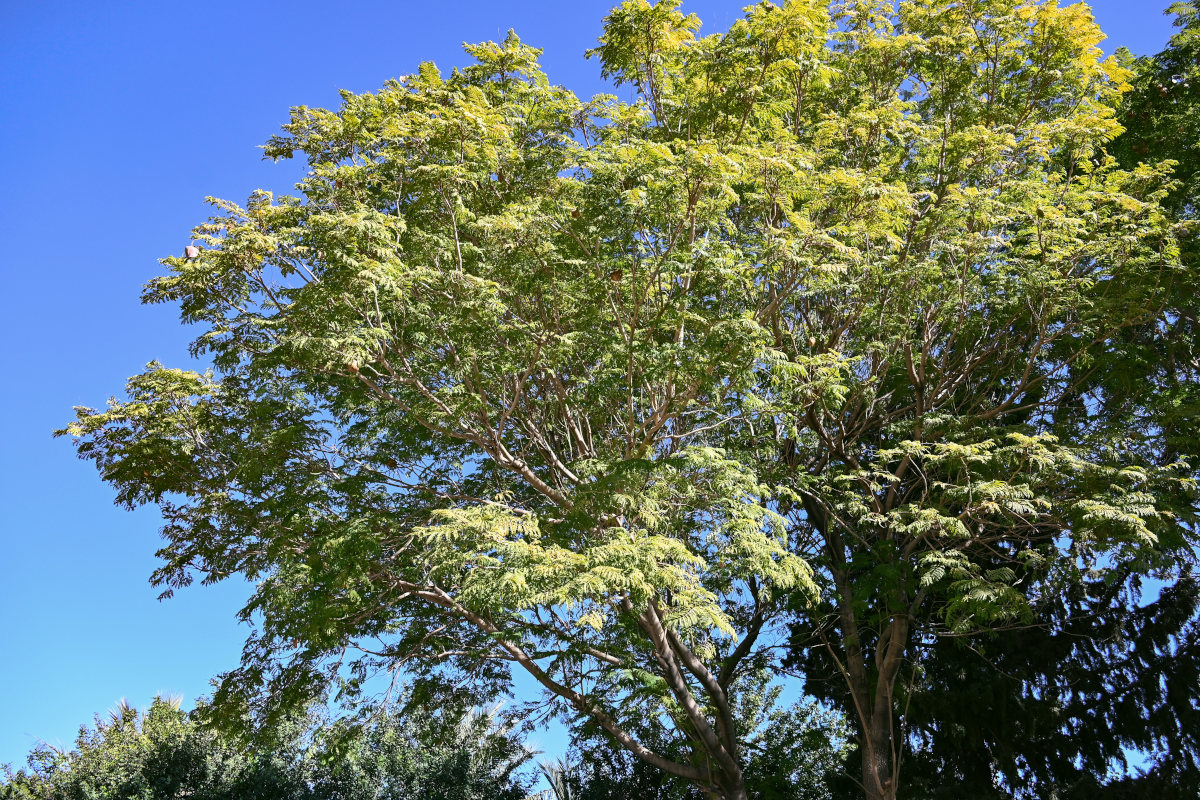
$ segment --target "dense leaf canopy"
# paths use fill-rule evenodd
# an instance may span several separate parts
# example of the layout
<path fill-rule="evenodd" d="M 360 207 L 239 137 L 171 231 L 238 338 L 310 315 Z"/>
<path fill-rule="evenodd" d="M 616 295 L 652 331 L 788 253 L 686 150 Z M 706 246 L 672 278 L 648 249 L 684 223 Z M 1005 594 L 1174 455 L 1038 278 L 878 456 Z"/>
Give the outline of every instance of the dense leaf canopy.
<path fill-rule="evenodd" d="M 743 756 L 730 695 L 739 675 L 775 665 L 789 622 L 800 646 L 820 647 L 844 680 L 868 797 L 893 797 L 899 762 L 895 688 L 917 647 L 1026 619 L 1037 598 L 1109 569 L 1168 572 L 1187 549 L 1193 500 L 1190 466 L 1167 442 L 1157 382 L 1128 380 L 1128 368 L 1156 363 L 1156 332 L 1195 279 L 1196 264 L 1180 261 L 1177 224 L 1164 207 L 1170 165 L 1121 166 L 1104 149 L 1121 130 L 1115 110 L 1131 73 L 1097 49 L 1102 37 L 1085 6 L 1008 0 L 756 4 L 724 34 L 702 37 L 675 0 L 630 0 L 609 13 L 596 51 L 602 72 L 636 97 L 580 99 L 549 81 L 518 37 L 466 47 L 475 63 L 445 76 L 430 64 L 370 95 L 345 94 L 339 111 L 297 108 L 267 156 L 304 159 L 309 169 L 295 197 L 256 193 L 245 206 L 214 200 L 218 215 L 197 229 L 198 257 L 164 259 L 171 273 L 148 284 L 146 301 L 177 303 L 215 369 L 205 375 L 151 364 L 106 411 L 83 409 L 67 430 L 127 504 L 157 503 L 166 517 L 159 583 L 166 589 L 239 573 L 258 583 L 243 617 L 257 623 L 240 668 L 224 676 L 216 708 L 268 719 L 333 687 L 351 704 L 375 671 L 406 671 L 426 690 L 495 691 L 517 664 L 544 687 L 554 710 L 592 722 L 639 758 L 723 798 L 744 798 Z M 634 733 L 648 716 L 663 720 L 690 744 L 680 757 L 657 752 Z"/>
<path fill-rule="evenodd" d="M 0 798 L 11 800 L 235 800 L 525 800 L 527 779 L 515 771 L 532 757 L 505 721 L 493 713 L 381 715 L 356 734 L 341 727 L 321 729 L 316 715 L 298 715 L 272 727 L 269 741 L 253 748 L 203 726 L 196 711 L 184 713 L 178 702 L 158 697 L 144 713 L 122 701 L 105 719 L 97 717 L 94 726 L 83 726 L 72 750 L 40 744 L 28 757 L 28 769 L 0 772 Z"/>
<path fill-rule="evenodd" d="M 1200 650 L 1195 646 L 1199 619 L 1193 555 L 1183 548 L 1177 568 L 1162 571 L 1166 585 L 1148 581 L 1129 567 L 1101 571 L 1059 591 L 1050 586 L 1026 591 L 1034 598 L 1028 622 L 983 636 L 938 638 L 917 659 L 921 674 L 900 700 L 911 754 L 902 776 L 905 796 L 958 797 L 1193 797 L 1200 791 L 1200 718 Z M 1184 281 L 1163 291 L 1164 306 L 1155 325 L 1129 329 L 1108 353 L 1105 401 L 1110 412 L 1125 406 L 1129 428 L 1155 434 L 1142 440 L 1142 458 L 1162 464 L 1177 458 L 1196 465 L 1197 373 L 1195 284 Z M 1172 5 L 1181 31 L 1161 54 L 1128 62 L 1134 73 L 1118 115 L 1125 129 L 1109 148 L 1125 166 L 1172 160 L 1174 184 L 1162 202 L 1176 217 L 1195 218 L 1198 193 L 1194 177 L 1200 152 L 1200 102 L 1196 31 L 1200 18 L 1193 3 Z M 823 697 L 845 696 L 845 686 L 834 665 L 811 653 L 803 658 L 809 691 Z M 1182 230 L 1181 260 L 1196 258 L 1195 231 Z"/>

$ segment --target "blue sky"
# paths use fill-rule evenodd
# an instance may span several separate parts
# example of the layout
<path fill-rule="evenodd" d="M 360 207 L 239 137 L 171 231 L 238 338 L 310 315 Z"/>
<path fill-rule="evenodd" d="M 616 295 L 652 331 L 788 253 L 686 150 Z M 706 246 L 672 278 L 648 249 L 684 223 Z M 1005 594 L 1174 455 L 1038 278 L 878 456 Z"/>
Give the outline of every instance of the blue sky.
<path fill-rule="evenodd" d="M 248 592 L 244 583 L 190 588 L 161 604 L 146 579 L 155 565 L 158 517 L 151 508 L 131 513 L 116 508 L 91 465 L 76 460 L 69 442 L 49 436 L 71 418 L 72 405 L 100 406 L 150 359 L 185 367 L 191 331 L 178 325 L 174 308 L 139 305 L 140 286 L 161 271 L 157 258 L 182 251 L 192 226 L 207 217 L 206 194 L 243 201 L 255 187 L 288 191 L 301 165 L 263 162 L 257 147 L 276 131 L 292 105 L 336 106 L 338 90 L 368 91 L 430 59 L 444 68 L 466 62 L 459 43 L 501 38 L 510 27 L 544 52 L 543 62 L 552 80 L 584 95 L 603 90 L 597 64 L 582 57 L 597 37 L 608 0 L 363 2 L 0 2 L 0 248 L 0 618 L 0 763 L 20 764 L 37 739 L 69 745 L 81 724 L 124 697 L 142 707 L 158 692 L 182 694 L 190 706 L 214 674 L 236 665 L 246 631 L 233 618 Z M 1091 4 L 1109 40 L 1103 46 L 1149 53 L 1160 50 L 1173 29 L 1161 10 L 1169 1 L 1107 0 Z M 691 0 L 684 7 L 702 16 L 706 32 L 726 28 L 746 1 Z"/>

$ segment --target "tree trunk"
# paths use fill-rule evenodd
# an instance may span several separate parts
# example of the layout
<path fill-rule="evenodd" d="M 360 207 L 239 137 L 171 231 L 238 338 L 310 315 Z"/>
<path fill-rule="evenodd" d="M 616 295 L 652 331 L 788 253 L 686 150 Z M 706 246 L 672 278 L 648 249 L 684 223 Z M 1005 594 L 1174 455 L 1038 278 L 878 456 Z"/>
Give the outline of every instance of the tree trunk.
<path fill-rule="evenodd" d="M 864 740 L 871 739 L 871 746 L 864 744 L 861 749 L 862 783 L 866 800 L 895 800 L 896 796 L 895 778 L 891 770 L 891 744 L 887 729 L 881 731 L 873 725 L 871 730 L 863 731 Z"/>
<path fill-rule="evenodd" d="M 748 800 L 748 796 L 743 777 L 739 774 L 736 779 L 731 781 L 720 796 L 721 800 Z"/>
<path fill-rule="evenodd" d="M 900 747 L 904 744 L 896 740 L 896 723 L 893 702 L 893 689 L 904 660 L 909 627 L 907 618 L 896 614 L 878 644 L 881 651 L 876 658 L 876 681 L 873 702 L 868 712 L 860 715 L 862 738 L 862 782 L 867 800 L 895 800 Z M 860 669 L 865 672 L 865 662 Z"/>
<path fill-rule="evenodd" d="M 840 663 L 834 646 L 826 639 L 826 645 L 843 676 L 850 693 L 852 717 L 858 724 L 861 765 L 861 784 L 866 800 L 896 800 L 902 741 L 897 741 L 893 701 L 893 690 L 905 659 L 910 631 L 910 608 L 902 587 L 896 587 L 889 603 L 892 610 L 889 622 L 876 636 L 870 657 L 865 647 L 854 605 L 854 596 L 846 549 L 836 529 L 828 526 L 823 507 L 810 496 L 805 495 L 805 507 L 811 519 L 817 520 L 826 535 L 826 547 L 832 565 L 831 572 L 839 597 L 836 604 L 845 661 Z"/>

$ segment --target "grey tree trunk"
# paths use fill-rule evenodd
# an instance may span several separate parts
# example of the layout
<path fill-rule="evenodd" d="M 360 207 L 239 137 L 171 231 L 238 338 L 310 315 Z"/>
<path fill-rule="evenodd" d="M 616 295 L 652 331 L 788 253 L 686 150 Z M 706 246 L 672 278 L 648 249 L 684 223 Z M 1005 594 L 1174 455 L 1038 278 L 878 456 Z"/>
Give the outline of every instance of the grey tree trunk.
<path fill-rule="evenodd" d="M 744 780 L 739 776 L 732 786 L 727 788 L 725 792 L 721 795 L 721 800 L 748 800 L 748 796 L 745 785 Z"/>
<path fill-rule="evenodd" d="M 896 796 L 895 776 L 891 774 L 890 743 L 886 741 L 887 736 L 877 736 L 873 730 L 864 734 L 874 739 L 873 747 L 862 747 L 862 783 L 866 800 L 895 800 Z"/>

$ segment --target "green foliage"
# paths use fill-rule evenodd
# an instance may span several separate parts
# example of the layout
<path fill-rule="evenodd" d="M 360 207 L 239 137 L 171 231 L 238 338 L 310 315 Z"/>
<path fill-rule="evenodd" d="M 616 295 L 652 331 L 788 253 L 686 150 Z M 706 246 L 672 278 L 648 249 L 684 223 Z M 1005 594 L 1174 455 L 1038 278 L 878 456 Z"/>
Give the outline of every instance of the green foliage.
<path fill-rule="evenodd" d="M 974 640 L 946 639 L 937 643 L 915 690 L 906 720 L 915 744 L 906 776 L 907 797 L 1021 797 L 1110 798 L 1133 796 L 1188 799 L 1200 792 L 1200 654 L 1196 613 L 1200 596 L 1193 578 L 1166 587 L 1158 598 L 1140 608 L 1128 585 L 1097 580 L 1042 599 L 1036 617 L 1039 624 Z"/>
<path fill-rule="evenodd" d="M 272 750 L 249 751 L 201 729 L 174 701 L 157 698 L 143 714 L 123 701 L 104 719 L 98 716 L 93 727 L 83 726 L 72 750 L 62 750 L 43 744 L 35 748 L 28 758 L 29 771 L 8 772 L 0 783 L 0 797 L 16 800 L 164 800 L 184 796 L 205 800 L 293 800 L 309 797 L 299 756 L 303 752 L 296 737 L 301 732 L 294 723 L 275 732 L 283 737 Z"/>
<path fill-rule="evenodd" d="M 315 718 L 294 718 L 269 730 L 269 742 L 253 748 L 201 726 L 195 715 L 181 711 L 177 702 L 157 698 L 144 714 L 122 702 L 106 719 L 97 717 L 94 727 L 83 727 L 72 751 L 40 745 L 28 756 L 29 770 L 7 771 L 0 783 L 0 798 L 15 800 L 172 800 L 183 796 L 200 800 L 523 800 L 525 796 L 524 778 L 516 772 L 531 757 L 510 726 L 494 713 L 384 715 L 364 726 L 320 728 Z"/>
<path fill-rule="evenodd" d="M 454 717 L 420 713 L 404 718 L 390 715 L 358 732 L 335 728 L 322 734 L 331 742 L 313 769 L 311 799 L 315 800 L 522 800 L 526 797 L 525 784 L 518 771 L 531 756 L 515 735 L 511 722 L 500 719 L 496 712 L 471 711 Z"/>
<path fill-rule="evenodd" d="M 892 797 L 900 763 L 894 690 L 916 644 L 1030 620 L 1040 591 L 1056 591 L 1114 567 L 1165 575 L 1188 552 L 1195 493 L 1186 448 L 1195 420 L 1183 413 L 1196 368 L 1164 369 L 1163 321 L 1191 319 L 1198 264 L 1180 256 L 1168 164 L 1122 165 L 1105 150 L 1122 129 L 1115 110 L 1134 73 L 1097 49 L 1102 37 L 1085 6 L 1014 0 L 755 4 L 727 33 L 703 37 L 675 0 L 630 0 L 609 13 L 595 56 L 612 82 L 633 87 L 637 101 L 576 97 L 541 73 L 537 52 L 516 38 L 466 47 L 475 63 L 446 75 L 430 64 L 370 95 L 344 94 L 340 110 L 297 108 L 266 154 L 308 164 L 296 197 L 256 193 L 244 207 L 215 199 L 216 216 L 196 229 L 200 257 L 164 259 L 170 272 L 147 285 L 146 302 L 176 302 L 215 369 L 206 376 L 153 365 L 104 411 L 80 409 L 68 432 L 125 504 L 157 503 L 166 519 L 157 583 L 165 589 L 240 573 L 259 584 L 242 617 L 258 627 L 214 699 L 218 717 L 271 723 L 326 692 L 369 712 L 365 680 L 377 671 L 409 671 L 421 692 L 476 697 L 505 689 L 513 664 L 533 675 L 561 716 L 598 727 L 641 760 L 723 799 L 745 797 L 747 754 L 733 717 L 738 677 L 773 667 L 788 623 L 800 645 L 820 648 L 846 682 L 868 797 Z M 664 755 L 633 732 L 656 718 L 686 750 Z"/>
<path fill-rule="evenodd" d="M 1156 529 L 1161 597 L 1148 604 L 1141 599 L 1145 564 L 1134 555 L 1102 561 L 1075 575 L 1061 575 L 1030 548 L 1022 569 L 1031 605 L 1020 624 L 984 635 L 927 638 L 911 679 L 897 694 L 912 755 L 907 758 L 903 793 L 913 796 L 1032 797 L 1191 797 L 1197 794 L 1196 673 L 1195 497 L 1188 486 L 1159 485 L 1151 502 L 1183 523 Z M 1097 365 L 1090 393 L 1080 393 L 1086 414 L 1058 411 L 1058 421 L 1122 435 L 1119 461 L 1127 471 L 1135 464 L 1187 463 L 1180 474 L 1195 475 L 1198 399 L 1195 298 L 1197 167 L 1200 109 L 1197 79 L 1199 17 L 1194 2 L 1170 6 L 1181 29 L 1161 54 L 1137 59 L 1119 52 L 1131 86 L 1117 110 L 1124 131 L 1106 148 L 1133 175 L 1172 174 L 1158 202 L 1184 225 L 1177 226 L 1183 270 L 1164 274 L 1156 289 L 1160 306 L 1152 318 L 1114 333 Z M 844 691 L 834 665 L 805 657 L 811 687 L 823 698 Z M 1095 520 L 1121 520 L 1121 510 L 1087 507 Z M 932 575 L 941 580 L 954 565 L 938 555 Z"/>
<path fill-rule="evenodd" d="M 1167 12 L 1175 14 L 1179 31 L 1160 54 L 1133 60 L 1125 54 L 1133 71 L 1132 88 L 1121 106 L 1121 121 L 1126 130 L 1113 144 L 1112 151 L 1127 168 L 1145 170 L 1145 165 L 1169 166 L 1173 180 L 1162 202 L 1171 213 L 1187 223 L 1181 234 L 1181 259 L 1194 269 L 1200 257 L 1200 16 L 1195 2 L 1172 3 Z M 1195 465 L 1200 456 L 1192 422 L 1200 415 L 1200 392 L 1197 387 L 1199 333 L 1195 303 L 1196 285 L 1188 273 L 1163 286 L 1166 301 L 1156 329 L 1130 332 L 1121 343 L 1121 360 L 1112 371 L 1109 391 L 1118 397 L 1142 381 L 1152 381 L 1158 392 L 1157 403 L 1146 408 L 1131 404 L 1131 423 L 1154 433 L 1162 450 Z"/>
<path fill-rule="evenodd" d="M 782 708 L 779 704 L 780 687 L 770 685 L 764 672 L 742 678 L 734 719 L 745 746 L 745 775 L 747 795 L 754 800 L 827 800 L 836 777 L 845 772 L 848 732 L 843 719 L 806 701 Z M 638 761 L 596 730 L 586 728 L 574 744 L 572 760 L 542 765 L 553 788 L 547 800 L 702 800 L 703 795 L 697 788 Z M 661 751 L 686 754 L 686 742 L 672 741 L 672 734 L 653 719 L 644 721 L 640 735 Z"/>
<path fill-rule="evenodd" d="M 1174 2 L 1165 12 L 1176 16 L 1175 25 L 1180 29 L 1161 53 L 1134 59 L 1127 51 L 1121 54 L 1133 72 L 1132 89 L 1124 99 L 1120 119 L 1127 130 L 1115 144 L 1113 151 L 1126 164 L 1172 161 L 1175 183 L 1167 199 L 1166 206 L 1195 218 L 1200 190 L 1200 96 L 1200 8 L 1193 2 Z"/>

